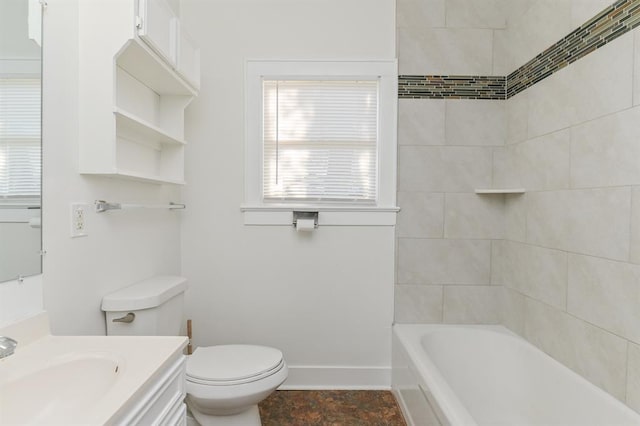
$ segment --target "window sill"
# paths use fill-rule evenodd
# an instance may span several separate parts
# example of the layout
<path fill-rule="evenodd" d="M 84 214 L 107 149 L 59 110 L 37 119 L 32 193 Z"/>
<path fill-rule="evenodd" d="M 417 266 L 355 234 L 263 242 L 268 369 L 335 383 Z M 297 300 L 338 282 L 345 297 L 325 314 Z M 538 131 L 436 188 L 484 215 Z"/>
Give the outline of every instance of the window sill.
<path fill-rule="evenodd" d="M 244 224 L 252 226 L 258 225 L 269 226 L 293 226 L 293 211 L 319 212 L 318 219 L 318 226 L 394 226 L 396 222 L 396 214 L 400 209 L 395 207 L 360 206 L 313 205 L 290 205 L 275 204 L 271 205 L 246 205 L 240 206 L 244 216 Z"/>

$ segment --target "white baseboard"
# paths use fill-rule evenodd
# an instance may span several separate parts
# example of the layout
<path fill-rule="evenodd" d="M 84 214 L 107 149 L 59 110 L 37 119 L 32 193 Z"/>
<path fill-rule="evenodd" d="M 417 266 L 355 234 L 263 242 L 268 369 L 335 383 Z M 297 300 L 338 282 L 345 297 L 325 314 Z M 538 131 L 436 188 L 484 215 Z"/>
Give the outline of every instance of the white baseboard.
<path fill-rule="evenodd" d="M 278 388 L 281 390 L 310 390 L 333 389 L 343 389 L 356 390 L 360 389 L 375 390 L 391 390 L 391 367 L 337 367 L 315 366 L 289 366 L 289 372 L 287 380 Z"/>

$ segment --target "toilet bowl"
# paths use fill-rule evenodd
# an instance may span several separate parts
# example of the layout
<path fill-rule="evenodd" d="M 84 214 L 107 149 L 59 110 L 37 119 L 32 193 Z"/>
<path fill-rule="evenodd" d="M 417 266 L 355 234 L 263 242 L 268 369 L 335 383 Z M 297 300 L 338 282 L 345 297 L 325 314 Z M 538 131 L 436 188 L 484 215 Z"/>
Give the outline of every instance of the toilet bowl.
<path fill-rule="evenodd" d="M 288 370 L 280 350 L 268 347 L 251 345 L 220 345 L 222 346 L 200 347 L 188 358 L 186 380 L 187 404 L 194 418 L 203 426 L 225 425 L 261 426 L 257 404 L 274 391 L 287 378 Z"/>
<path fill-rule="evenodd" d="M 288 370 L 281 351 L 269 347 L 253 345 L 220 345 L 207 347 L 198 347 L 192 355 L 188 356 L 186 366 L 186 403 L 195 420 L 203 426 L 261 426 L 258 404 L 287 379 Z M 163 276 L 143 281 L 105 296 L 102 302 L 102 310 L 106 313 L 107 335 L 179 335 L 183 316 L 183 298 L 187 285 L 185 277 Z"/>

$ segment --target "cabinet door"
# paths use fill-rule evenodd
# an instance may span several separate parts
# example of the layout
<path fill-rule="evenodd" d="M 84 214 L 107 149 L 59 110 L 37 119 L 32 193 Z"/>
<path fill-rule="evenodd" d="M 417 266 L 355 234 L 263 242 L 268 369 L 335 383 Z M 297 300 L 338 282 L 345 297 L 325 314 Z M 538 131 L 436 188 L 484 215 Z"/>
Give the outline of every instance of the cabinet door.
<path fill-rule="evenodd" d="M 138 33 L 141 39 L 151 47 L 154 51 L 160 55 L 170 64 L 175 67 L 176 61 L 174 44 L 177 18 L 166 0 L 139 0 L 139 16 L 141 20 L 139 27 Z"/>
<path fill-rule="evenodd" d="M 198 89 L 200 85 L 200 50 L 183 28 L 181 26 L 179 20 L 176 25 L 177 41 L 177 71 L 184 76 L 188 82 Z"/>

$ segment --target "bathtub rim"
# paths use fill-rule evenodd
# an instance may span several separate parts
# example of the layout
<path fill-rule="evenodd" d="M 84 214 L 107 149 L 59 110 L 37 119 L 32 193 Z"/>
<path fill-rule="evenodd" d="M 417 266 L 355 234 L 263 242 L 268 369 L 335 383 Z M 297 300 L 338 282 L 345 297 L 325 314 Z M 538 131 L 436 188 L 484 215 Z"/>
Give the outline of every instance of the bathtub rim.
<path fill-rule="evenodd" d="M 422 345 L 422 339 L 427 332 L 445 329 L 470 329 L 496 332 L 521 338 L 503 326 L 499 325 L 436 324 L 393 324 L 393 332 L 400 341 L 404 350 L 407 354 L 411 365 L 409 367 L 416 376 L 420 390 L 443 425 L 454 425 L 477 426 L 477 422 L 449 385 L 436 366 L 428 356 L 420 356 L 426 352 Z M 429 398 L 427 391 L 431 394 L 433 398 Z M 440 418 L 441 414 L 445 419 Z"/>
<path fill-rule="evenodd" d="M 537 352 L 543 357 L 566 370 L 566 373 L 588 386 L 615 405 L 632 416 L 640 419 L 640 414 L 626 404 L 554 358 L 521 336 L 502 325 L 432 324 L 393 324 L 393 336 L 398 339 L 403 351 L 409 358 L 410 370 L 416 377 L 425 398 L 431 405 L 435 404 L 434 411 L 439 411 L 447 418 L 439 419 L 443 425 L 453 425 L 478 426 L 477 422 L 445 380 L 440 371 L 428 356 L 420 355 L 425 354 L 425 350 L 422 346 L 422 340 L 427 333 L 445 329 L 462 329 L 501 334 L 512 337 L 516 342 Z M 433 402 L 425 393 L 425 389 L 432 394 Z M 403 409 L 405 409 L 403 400 L 400 404 Z M 427 381 L 435 385 L 428 386 Z M 397 397 L 399 393 L 394 391 Z"/>

